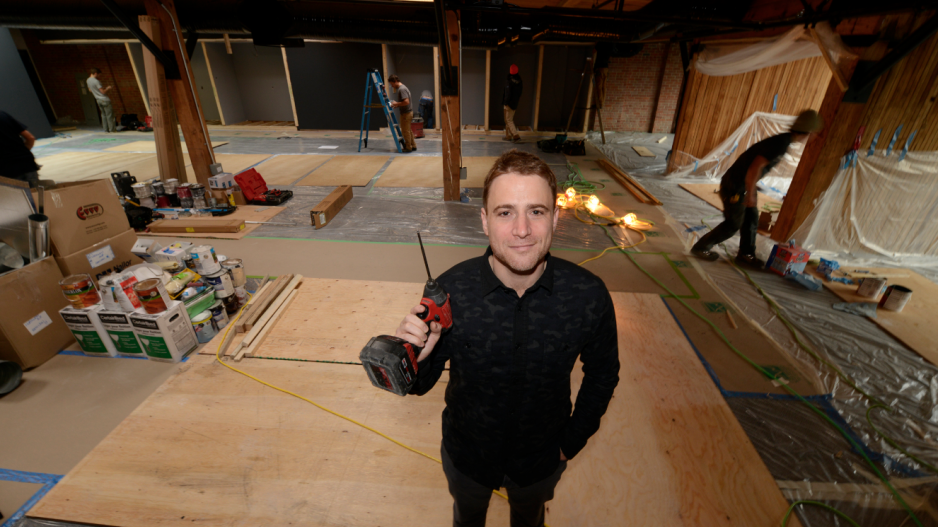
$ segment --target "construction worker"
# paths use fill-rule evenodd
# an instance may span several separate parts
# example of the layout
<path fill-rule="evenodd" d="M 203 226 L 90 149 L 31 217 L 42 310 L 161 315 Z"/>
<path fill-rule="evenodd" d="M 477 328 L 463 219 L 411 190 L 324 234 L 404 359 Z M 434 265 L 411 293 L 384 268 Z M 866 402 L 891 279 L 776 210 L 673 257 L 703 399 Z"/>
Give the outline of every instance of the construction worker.
<path fill-rule="evenodd" d="M 518 143 L 521 139 L 518 129 L 513 120 L 514 115 L 519 103 L 522 94 L 523 86 L 517 65 L 512 64 L 509 69 L 509 73 L 503 95 L 503 100 L 505 127 L 505 136 L 504 140 Z"/>
<path fill-rule="evenodd" d="M 106 133 L 111 133 L 116 131 L 116 127 L 110 98 L 105 94 L 112 89 L 112 86 L 102 87 L 102 83 L 97 78 L 101 71 L 96 68 L 91 68 L 89 77 L 86 81 L 87 87 L 94 97 L 100 110 L 103 128 Z"/>
<path fill-rule="evenodd" d="M 805 110 L 799 115 L 789 131 L 760 141 L 745 151 L 723 175 L 720 186 L 720 196 L 723 203 L 724 221 L 699 240 L 690 251 L 697 257 L 711 261 L 717 260 L 719 256 L 711 251 L 712 247 L 730 238 L 738 231 L 740 232 L 739 250 L 735 260 L 741 264 L 760 269 L 766 264 L 755 256 L 755 244 L 759 215 L 757 207 L 757 183 L 763 177 L 779 162 L 793 142 L 805 143 L 812 133 L 819 131 L 823 126 L 823 121 L 815 110 Z"/>
<path fill-rule="evenodd" d="M 398 100 L 391 103 L 392 108 L 400 108 L 400 123 L 403 135 L 403 152 L 408 153 L 417 150 L 411 125 L 413 116 L 413 112 L 411 102 L 411 93 L 408 87 L 402 83 L 396 74 L 393 74 L 388 77 L 388 83 L 398 92 Z"/>

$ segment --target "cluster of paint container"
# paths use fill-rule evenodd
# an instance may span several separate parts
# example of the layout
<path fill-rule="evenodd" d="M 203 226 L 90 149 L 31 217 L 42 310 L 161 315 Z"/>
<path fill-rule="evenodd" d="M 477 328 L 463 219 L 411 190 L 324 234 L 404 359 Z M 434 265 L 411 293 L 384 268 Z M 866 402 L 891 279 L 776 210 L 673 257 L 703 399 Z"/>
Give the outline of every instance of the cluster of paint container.
<path fill-rule="evenodd" d="M 132 185 L 133 192 L 141 206 L 152 208 L 165 208 L 176 207 L 202 209 L 215 205 L 214 198 L 207 194 L 205 185 L 197 183 L 185 183 L 179 184 L 177 179 L 169 179 L 165 181 L 149 181 Z"/>

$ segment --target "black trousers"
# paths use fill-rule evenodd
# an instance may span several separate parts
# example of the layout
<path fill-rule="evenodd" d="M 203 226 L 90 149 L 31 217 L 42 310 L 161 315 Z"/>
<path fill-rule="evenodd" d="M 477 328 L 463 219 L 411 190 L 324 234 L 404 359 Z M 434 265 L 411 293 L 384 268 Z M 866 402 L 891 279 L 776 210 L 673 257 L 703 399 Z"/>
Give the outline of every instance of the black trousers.
<path fill-rule="evenodd" d="M 730 195 L 724 195 L 721 191 L 721 197 L 723 204 L 724 221 L 704 236 L 694 245 L 693 250 L 709 251 L 712 247 L 732 237 L 738 230 L 740 234 L 739 255 L 755 255 L 755 243 L 759 217 L 759 213 L 757 207 L 748 207 L 744 205 L 745 196 L 740 194 Z"/>
<path fill-rule="evenodd" d="M 479 484 L 456 469 L 444 448 L 440 448 L 443 467 L 448 483 L 449 491 L 454 500 L 453 511 L 453 527 L 485 527 L 487 512 L 493 490 Z M 543 527 L 545 520 L 545 503 L 553 498 L 554 490 L 568 462 L 562 461 L 555 473 L 546 479 L 525 487 L 520 487 L 506 477 L 504 484 L 509 499 L 511 527 Z"/>

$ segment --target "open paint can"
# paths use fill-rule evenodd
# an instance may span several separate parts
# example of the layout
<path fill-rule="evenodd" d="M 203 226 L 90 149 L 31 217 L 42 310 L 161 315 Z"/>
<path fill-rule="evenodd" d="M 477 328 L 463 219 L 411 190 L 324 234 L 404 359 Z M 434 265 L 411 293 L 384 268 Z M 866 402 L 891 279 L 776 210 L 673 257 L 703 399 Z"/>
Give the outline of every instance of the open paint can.
<path fill-rule="evenodd" d="M 209 245 L 202 245 L 191 248 L 190 253 L 193 259 L 196 271 L 203 276 L 213 274 L 221 270 L 221 266 L 218 261 L 213 247 Z"/>
<path fill-rule="evenodd" d="M 236 296 L 233 292 L 230 295 L 222 296 L 221 297 L 219 292 L 216 292 L 216 298 L 221 301 L 227 314 L 230 316 L 236 314 L 240 306 Z"/>
<path fill-rule="evenodd" d="M 885 293 L 879 303 L 879 307 L 885 309 L 897 312 L 901 312 L 910 299 L 912 294 L 912 290 L 900 285 L 892 285 L 887 288 Z"/>
<path fill-rule="evenodd" d="M 144 183 L 137 183 L 132 185 L 132 189 L 136 198 L 144 198 L 152 196 L 152 188 Z"/>
<path fill-rule="evenodd" d="M 191 321 L 194 330 L 199 343 L 208 343 L 217 333 L 214 324 L 212 315 L 210 311 L 207 310 L 194 316 Z"/>
<path fill-rule="evenodd" d="M 81 309 L 91 307 L 99 303 L 101 300 L 100 296 L 90 276 L 86 274 L 78 274 L 66 277 L 58 282 L 63 292 L 74 308 Z"/>
<path fill-rule="evenodd" d="M 212 285 L 216 292 L 216 298 L 226 297 L 234 294 L 234 287 L 230 278 L 230 274 L 227 270 L 223 269 L 215 273 L 203 275 L 203 279 L 208 283 Z"/>
<path fill-rule="evenodd" d="M 172 178 L 163 182 L 164 189 L 164 193 L 168 195 L 172 194 L 176 194 L 178 183 L 178 179 Z"/>
<path fill-rule="evenodd" d="M 133 284 L 133 289 L 148 314 L 157 314 L 167 311 L 167 303 L 169 296 L 162 282 L 159 278 L 153 278 L 138 282 Z"/>
<path fill-rule="evenodd" d="M 860 282 L 857 292 L 858 295 L 867 298 L 876 298 L 886 288 L 886 279 L 876 278 L 863 278 Z"/>
<path fill-rule="evenodd" d="M 228 325 L 229 319 L 223 303 L 221 300 L 216 300 L 215 303 L 210 306 L 209 310 L 215 323 L 216 329 L 220 331 Z"/>
<path fill-rule="evenodd" d="M 233 285 L 236 287 L 242 287 L 246 285 L 246 277 L 243 264 L 241 259 L 230 258 L 222 262 L 222 266 L 231 272 Z"/>

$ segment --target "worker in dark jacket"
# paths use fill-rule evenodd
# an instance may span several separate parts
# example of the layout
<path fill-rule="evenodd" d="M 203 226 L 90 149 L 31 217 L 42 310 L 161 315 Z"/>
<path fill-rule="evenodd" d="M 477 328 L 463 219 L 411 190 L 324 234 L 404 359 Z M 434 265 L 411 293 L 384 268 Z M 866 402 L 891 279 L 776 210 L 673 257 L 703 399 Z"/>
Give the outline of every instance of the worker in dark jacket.
<path fill-rule="evenodd" d="M 691 253 L 702 259 L 713 261 L 718 260 L 718 255 L 711 251 L 712 247 L 730 238 L 738 231 L 740 232 L 739 250 L 736 259 L 737 263 L 760 269 L 764 267 L 764 263 L 755 256 L 755 245 L 759 214 L 757 207 L 757 182 L 777 165 L 793 142 L 806 143 L 811 133 L 819 131 L 823 126 L 823 122 L 815 110 L 805 110 L 798 117 L 789 132 L 770 137 L 755 144 L 746 150 L 722 176 L 719 193 L 723 204 L 724 221 L 699 240 L 692 248 Z"/>
<path fill-rule="evenodd" d="M 514 115 L 519 103 L 522 93 L 523 86 L 517 65 L 512 64 L 510 68 L 503 96 L 504 115 L 505 125 L 505 136 L 504 140 L 508 141 L 519 142 L 521 138 L 518 129 L 513 120 Z"/>

